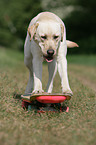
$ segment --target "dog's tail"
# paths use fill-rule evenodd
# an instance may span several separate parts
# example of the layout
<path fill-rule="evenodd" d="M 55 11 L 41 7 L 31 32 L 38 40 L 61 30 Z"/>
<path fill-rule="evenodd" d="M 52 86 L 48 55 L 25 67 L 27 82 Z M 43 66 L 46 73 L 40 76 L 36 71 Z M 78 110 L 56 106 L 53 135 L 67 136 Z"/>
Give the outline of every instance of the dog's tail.
<path fill-rule="evenodd" d="M 78 47 L 80 46 L 76 43 L 68 40 L 66 40 L 67 46 L 69 48 Z"/>

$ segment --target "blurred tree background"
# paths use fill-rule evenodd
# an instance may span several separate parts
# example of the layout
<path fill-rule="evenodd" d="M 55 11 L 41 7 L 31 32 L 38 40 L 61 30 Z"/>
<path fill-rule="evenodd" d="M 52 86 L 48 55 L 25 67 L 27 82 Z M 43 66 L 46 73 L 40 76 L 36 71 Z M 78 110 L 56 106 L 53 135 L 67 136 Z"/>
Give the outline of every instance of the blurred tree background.
<path fill-rule="evenodd" d="M 66 26 L 67 35 L 67 39 L 70 40 L 77 42 L 79 44 L 80 48 L 68 49 L 68 53 L 71 54 L 96 54 L 96 28 L 95 30 L 96 22 L 96 18 L 95 20 L 96 12 L 95 8 L 96 4 L 96 1 L 94 0 L 45 0 L 0 0 L 0 45 L 6 47 L 6 48 L 19 49 L 17 50 L 23 51 L 24 40 L 25 40 L 28 25 L 29 25 L 30 20 L 40 12 L 44 11 L 48 11 L 53 12 L 59 16 L 64 22 Z"/>
<path fill-rule="evenodd" d="M 26 36 L 27 28 L 31 19 L 41 11 L 42 11 L 42 9 L 41 5 L 40 0 L 0 0 L 0 45 L 7 46 L 5 47 L 14 49 L 23 50 L 24 41 Z"/>

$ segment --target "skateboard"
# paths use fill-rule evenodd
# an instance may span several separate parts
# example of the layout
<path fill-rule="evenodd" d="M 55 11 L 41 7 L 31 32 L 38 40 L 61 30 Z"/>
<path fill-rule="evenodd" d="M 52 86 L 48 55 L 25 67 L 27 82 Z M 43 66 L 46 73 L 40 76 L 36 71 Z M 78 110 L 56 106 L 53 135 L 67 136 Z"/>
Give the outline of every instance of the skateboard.
<path fill-rule="evenodd" d="M 27 94 L 21 95 L 22 101 L 22 106 L 23 108 L 28 110 L 29 111 L 33 109 L 34 110 L 41 113 L 50 112 L 62 112 L 66 111 L 67 112 L 69 111 L 69 107 L 63 106 L 60 104 L 66 100 L 70 100 L 71 98 L 71 96 L 69 95 L 65 95 L 60 93 L 56 93 L 52 94 L 45 93 L 39 94 L 41 93 L 35 94 L 29 93 Z"/>

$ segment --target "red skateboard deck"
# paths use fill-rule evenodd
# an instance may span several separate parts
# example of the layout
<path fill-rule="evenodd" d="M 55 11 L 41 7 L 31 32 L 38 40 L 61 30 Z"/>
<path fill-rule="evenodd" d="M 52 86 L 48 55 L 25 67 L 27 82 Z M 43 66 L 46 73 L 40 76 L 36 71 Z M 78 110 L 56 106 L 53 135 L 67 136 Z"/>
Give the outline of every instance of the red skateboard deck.
<path fill-rule="evenodd" d="M 56 93 L 52 94 L 44 93 L 40 94 L 36 94 L 28 93 L 30 94 L 21 95 L 22 100 L 24 101 L 25 99 L 25 101 L 30 103 L 35 100 L 36 100 L 42 103 L 60 103 L 65 101 L 63 100 L 70 100 L 71 98 L 71 96 L 65 96 L 64 94 L 58 93 L 60 94 Z"/>

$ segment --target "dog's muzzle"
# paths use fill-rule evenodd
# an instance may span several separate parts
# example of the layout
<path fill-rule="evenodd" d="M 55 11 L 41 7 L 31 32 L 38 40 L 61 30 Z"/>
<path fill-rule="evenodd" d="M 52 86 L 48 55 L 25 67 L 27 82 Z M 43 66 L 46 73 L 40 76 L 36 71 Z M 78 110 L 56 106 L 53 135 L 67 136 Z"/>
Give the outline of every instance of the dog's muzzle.
<path fill-rule="evenodd" d="M 46 55 L 43 56 L 47 62 L 52 62 L 53 61 L 54 51 L 53 49 L 49 49 L 48 51 L 47 49 L 47 55 L 45 56 Z"/>

